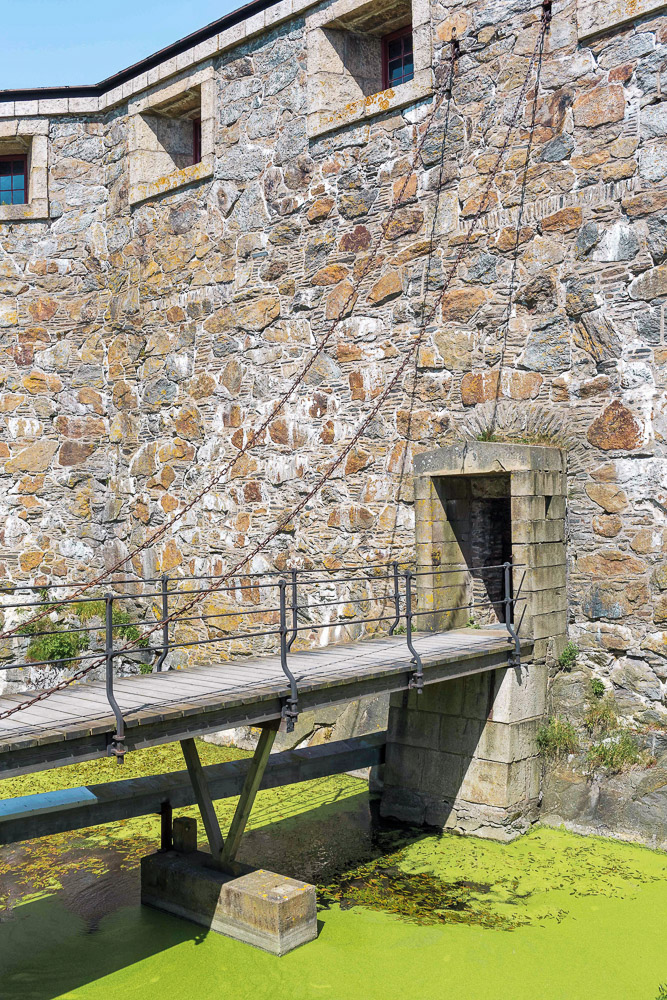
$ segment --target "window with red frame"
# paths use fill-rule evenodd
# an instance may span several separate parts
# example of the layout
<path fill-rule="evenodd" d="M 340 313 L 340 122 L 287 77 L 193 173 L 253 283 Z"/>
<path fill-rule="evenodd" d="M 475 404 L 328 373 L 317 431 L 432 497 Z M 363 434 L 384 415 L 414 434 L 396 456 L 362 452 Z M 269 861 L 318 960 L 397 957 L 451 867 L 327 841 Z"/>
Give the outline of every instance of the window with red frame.
<path fill-rule="evenodd" d="M 0 205 L 27 204 L 27 156 L 13 155 L 0 157 Z"/>
<path fill-rule="evenodd" d="M 412 27 L 408 26 L 382 38 L 383 80 L 383 89 L 397 86 L 413 79 L 414 73 Z"/>
<path fill-rule="evenodd" d="M 193 164 L 198 164 L 201 160 L 201 118 L 193 119 L 192 126 L 193 124 Z"/>

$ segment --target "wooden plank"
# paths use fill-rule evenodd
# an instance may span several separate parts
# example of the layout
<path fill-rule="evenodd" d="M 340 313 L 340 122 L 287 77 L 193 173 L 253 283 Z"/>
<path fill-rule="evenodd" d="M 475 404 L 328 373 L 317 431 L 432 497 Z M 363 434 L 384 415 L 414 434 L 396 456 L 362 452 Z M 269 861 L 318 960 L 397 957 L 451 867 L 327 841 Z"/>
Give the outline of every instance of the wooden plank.
<path fill-rule="evenodd" d="M 195 804 L 194 793 L 186 769 L 177 772 L 91 785 L 85 787 L 0 800 L 0 844 L 4 845 L 152 813 L 158 813 L 163 802 L 168 800 L 175 809 Z M 272 788 L 381 764 L 384 760 L 386 733 L 327 743 L 320 746 L 281 752 L 270 757 L 265 773 L 263 787 Z M 251 762 L 247 759 L 206 766 L 204 770 L 211 796 L 215 800 L 240 795 Z"/>
<path fill-rule="evenodd" d="M 235 810 L 226 841 L 223 847 L 220 859 L 223 869 L 230 867 L 235 860 L 248 819 L 267 766 L 271 750 L 280 724 L 280 719 L 265 725 L 261 729 L 260 737 L 246 776 L 240 798 Z"/>
<path fill-rule="evenodd" d="M 194 794 L 203 822 L 213 859 L 219 861 L 224 846 L 224 842 L 213 803 L 194 739 L 183 739 L 181 745 Z"/>

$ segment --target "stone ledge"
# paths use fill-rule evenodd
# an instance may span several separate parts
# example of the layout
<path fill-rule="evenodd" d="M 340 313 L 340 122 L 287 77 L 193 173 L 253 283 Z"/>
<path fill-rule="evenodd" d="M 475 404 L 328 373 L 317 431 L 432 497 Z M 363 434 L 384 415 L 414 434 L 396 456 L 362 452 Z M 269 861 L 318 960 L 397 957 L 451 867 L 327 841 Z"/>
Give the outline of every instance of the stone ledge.
<path fill-rule="evenodd" d="M 577 0 L 577 15 L 578 37 L 580 41 L 600 34 L 612 28 L 620 27 L 636 20 L 647 14 L 656 12 L 667 8 L 666 0 Z"/>
<path fill-rule="evenodd" d="M 206 179 L 213 176 L 213 157 L 207 157 L 200 162 L 176 171 L 154 182 L 143 182 L 130 186 L 128 197 L 130 205 L 134 205 L 160 195 L 200 180 Z"/>
<path fill-rule="evenodd" d="M 415 79 L 395 89 L 389 89 L 347 104 L 337 112 L 317 111 L 309 113 L 307 126 L 309 138 L 315 138 L 350 124 L 362 123 L 380 114 L 399 109 L 416 102 L 431 97 L 433 93 L 432 84 Z"/>
<path fill-rule="evenodd" d="M 0 223 L 8 223 L 26 221 L 49 220 L 49 210 L 48 199 L 44 198 L 33 199 L 29 204 L 9 205 L 0 205 Z"/>

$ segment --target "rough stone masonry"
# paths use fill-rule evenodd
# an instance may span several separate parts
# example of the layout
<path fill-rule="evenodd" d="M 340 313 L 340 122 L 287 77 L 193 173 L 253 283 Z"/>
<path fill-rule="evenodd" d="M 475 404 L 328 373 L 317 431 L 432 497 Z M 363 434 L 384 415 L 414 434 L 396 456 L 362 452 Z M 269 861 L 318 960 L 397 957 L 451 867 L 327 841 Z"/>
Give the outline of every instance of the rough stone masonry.
<path fill-rule="evenodd" d="M 131 566 L 136 574 L 221 572 L 272 526 L 309 487 L 385 385 L 418 324 L 424 298 L 435 295 L 478 207 L 535 45 L 541 8 L 528 0 L 390 3 L 283 1 L 254 14 L 88 94 L 0 93 L 0 155 L 28 152 L 31 193 L 27 206 L 0 206 L 0 576 L 3 582 L 58 583 L 113 564 L 174 513 L 244 442 L 339 313 L 377 239 L 381 254 L 345 311 L 335 337 L 262 442 L 236 464 L 231 477 Z M 665 309 L 667 280 L 667 4 L 656 2 L 555 2 L 527 165 L 532 90 L 477 231 L 420 350 L 418 364 L 311 507 L 278 537 L 253 567 L 374 560 L 415 551 L 411 462 L 418 452 L 485 432 L 497 405 L 496 436 L 532 440 L 550 426 L 545 442 L 568 448 L 568 633 L 582 650 L 576 675 L 553 670 L 552 699 L 557 709 L 576 711 L 589 674 L 600 678 L 627 718 L 665 724 L 667 680 L 667 419 Z M 342 36 L 376 38 L 386 12 L 387 23 L 413 22 L 417 73 L 413 82 L 374 95 Z M 461 44 L 446 137 L 444 104 L 429 123 L 434 91 L 443 85 L 454 27 Z M 184 167 L 176 107 L 202 118 L 201 162 Z M 520 226 L 514 310 L 504 325 L 525 169 L 526 207 Z M 424 289 L 444 136 L 445 154 L 428 288 Z M 408 176 L 401 203 L 383 235 L 380 228 Z M 414 171 L 412 153 L 428 124 L 429 133 Z M 31 678 L 4 677 L 0 684 L 40 683 L 38 672 Z"/>

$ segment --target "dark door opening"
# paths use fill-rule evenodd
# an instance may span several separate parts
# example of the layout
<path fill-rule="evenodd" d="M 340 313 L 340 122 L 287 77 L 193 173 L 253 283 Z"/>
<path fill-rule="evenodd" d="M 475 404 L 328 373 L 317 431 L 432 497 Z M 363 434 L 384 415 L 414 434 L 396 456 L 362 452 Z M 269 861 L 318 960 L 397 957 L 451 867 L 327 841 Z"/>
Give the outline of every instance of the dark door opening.
<path fill-rule="evenodd" d="M 509 473 L 492 475 L 444 476 L 434 478 L 434 486 L 442 504 L 446 521 L 455 540 L 442 562 L 442 571 L 453 565 L 465 566 L 468 570 L 466 591 L 470 607 L 470 617 L 478 624 L 494 624 L 499 621 L 505 622 L 505 576 L 502 564 L 512 561 L 511 486 Z M 444 571 L 441 575 L 443 585 L 448 585 Z"/>

